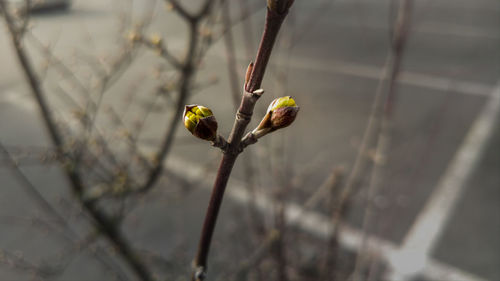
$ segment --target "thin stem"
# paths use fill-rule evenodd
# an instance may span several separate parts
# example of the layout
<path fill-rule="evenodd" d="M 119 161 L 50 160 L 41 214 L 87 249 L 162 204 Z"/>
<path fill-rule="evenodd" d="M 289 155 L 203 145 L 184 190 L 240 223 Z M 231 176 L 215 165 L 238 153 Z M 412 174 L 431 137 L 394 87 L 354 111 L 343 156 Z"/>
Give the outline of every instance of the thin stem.
<path fill-rule="evenodd" d="M 282 23 L 287 14 L 288 9 L 282 13 L 278 13 L 271 10 L 267 9 L 266 21 L 261 41 L 255 63 L 250 65 L 251 70 L 251 74 L 248 80 L 245 84 L 245 91 L 242 97 L 232 130 L 228 139 L 228 146 L 220 163 L 203 226 L 197 253 L 194 262 L 194 270 L 191 277 L 192 281 L 201 281 L 205 279 L 206 275 L 207 262 L 209 250 L 220 207 L 227 184 L 234 164 L 240 152 L 240 142 L 247 126 L 251 119 L 254 107 L 257 101 L 264 92 L 258 88 L 260 88 L 271 53 L 272 49 Z"/>

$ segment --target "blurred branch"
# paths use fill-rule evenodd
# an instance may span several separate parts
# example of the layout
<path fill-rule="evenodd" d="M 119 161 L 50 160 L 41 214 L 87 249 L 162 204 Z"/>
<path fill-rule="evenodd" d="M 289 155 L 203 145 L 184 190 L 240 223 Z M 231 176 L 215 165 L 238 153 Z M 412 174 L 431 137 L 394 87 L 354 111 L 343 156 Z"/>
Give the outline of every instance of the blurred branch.
<path fill-rule="evenodd" d="M 278 196 L 279 198 L 275 198 L 275 208 L 274 212 L 275 214 L 274 218 L 275 222 L 275 227 L 278 231 L 279 234 L 276 240 L 271 247 L 271 254 L 276 264 L 277 276 L 277 281 L 288 281 L 289 277 L 286 269 L 287 263 L 288 258 L 286 252 L 286 241 L 285 243 L 286 227 L 285 204 L 283 196 Z"/>
<path fill-rule="evenodd" d="M 243 281 L 247 280 L 247 276 L 249 271 L 257 266 L 262 260 L 268 254 L 270 250 L 276 243 L 279 239 L 281 233 L 276 229 L 271 229 L 264 240 L 250 256 L 250 257 L 243 261 L 239 265 L 233 274 L 234 278 L 226 278 L 229 279 L 233 279 L 239 281 Z"/>
<path fill-rule="evenodd" d="M 196 68 L 200 59 L 196 54 L 199 42 L 199 30 L 198 23 L 210 10 L 210 6 L 213 2 L 213 0 L 206 0 L 201 13 L 190 22 L 189 27 L 189 40 L 187 53 L 181 69 L 181 74 L 178 82 L 179 88 L 179 95 L 175 107 L 175 112 L 172 117 L 167 131 L 164 136 L 159 149 L 156 153 L 156 162 L 154 166 L 150 171 L 147 179 L 144 185 L 137 189 L 136 192 L 142 193 L 147 191 L 152 188 L 157 181 L 163 168 L 163 163 L 169 152 L 173 143 L 175 134 L 186 102 L 191 90 L 192 81 L 196 73 Z M 186 11 L 175 1 L 169 1 L 177 11 Z"/>
<path fill-rule="evenodd" d="M 37 280 L 46 280 L 46 278 L 53 278 L 61 274 L 61 269 L 56 267 L 37 265 L 23 257 L 22 253 L 12 253 L 6 250 L 0 249 L 0 264 L 4 264 L 17 271 L 24 272 L 29 272 L 35 277 L 40 278 Z"/>
<path fill-rule="evenodd" d="M 182 6 L 181 5 L 177 0 L 166 0 L 167 2 L 171 4 L 173 9 L 181 16 L 183 17 L 190 22 L 196 21 L 195 20 L 193 15 L 192 15 Z"/>
<path fill-rule="evenodd" d="M 222 38 L 223 38 L 226 33 L 234 26 L 241 23 L 245 24 L 245 21 L 255 14 L 256 14 L 265 8 L 265 6 L 260 5 L 255 9 L 246 14 L 244 14 L 240 17 L 231 20 L 229 27 L 225 27 L 223 24 L 223 28 L 217 33 L 212 34 L 211 37 L 211 42 L 213 43 L 216 42 Z M 210 46 L 214 45 L 212 44 L 211 45 L 202 50 L 200 55 L 202 55 L 208 51 Z M 245 38 L 248 36 L 244 36 Z"/>
<path fill-rule="evenodd" d="M 366 207 L 363 222 L 363 238 L 361 247 L 356 259 L 355 268 L 352 276 L 352 280 L 362 280 L 362 273 L 367 265 L 364 250 L 366 248 L 368 237 L 368 232 L 374 217 L 373 203 L 373 199 L 378 192 L 382 182 L 383 174 L 387 165 L 389 154 L 391 134 L 395 101 L 397 96 L 397 92 L 396 88 L 402 62 L 404 52 L 408 37 L 411 20 L 411 16 L 413 0 L 400 0 L 397 18 L 394 26 L 393 39 L 391 49 L 393 60 L 389 67 L 389 83 L 380 126 L 374 160 L 374 166 L 371 173 L 366 199 Z M 371 280 L 374 276 L 372 270 L 377 267 L 370 267 L 370 271 L 366 279 Z"/>
<path fill-rule="evenodd" d="M 273 228 L 266 233 L 263 240 L 249 256 L 249 258 L 241 262 L 235 270 L 223 276 L 218 280 L 233 280 L 242 281 L 247 280 L 247 276 L 250 270 L 257 267 L 269 254 L 281 237 L 281 233 L 277 228 Z M 293 217 L 289 211 L 289 220 L 292 222 L 302 221 L 306 212 L 315 208 L 326 198 L 331 198 L 337 193 L 342 181 L 344 171 L 342 167 L 337 167 L 332 169 L 331 173 L 313 193 L 306 199 L 299 212 L 294 212 Z M 250 191 L 247 192 L 249 196 L 248 200 L 254 200 Z M 335 252 L 329 251 L 330 247 L 326 251 L 327 255 L 329 256 Z M 321 278 L 317 280 L 331 280 Z"/>
<path fill-rule="evenodd" d="M 337 168 L 332 170 L 332 172 L 328 180 L 326 185 L 331 187 L 329 189 L 329 194 L 325 194 L 322 196 L 328 198 L 329 211 L 331 215 L 331 222 L 334 227 L 327 242 L 324 252 L 322 263 L 320 265 L 320 275 L 318 280 L 338 280 L 337 275 L 339 267 L 338 262 L 338 258 L 340 248 L 339 245 L 339 234 L 340 230 L 339 223 L 339 217 L 337 213 L 337 210 L 339 202 L 337 199 L 343 179 L 344 173 L 343 168 Z M 340 202 L 343 204 L 348 204 L 345 202 Z M 345 212 L 340 215 L 344 216 Z"/>
<path fill-rule="evenodd" d="M 242 26 L 243 30 L 243 34 L 246 36 L 243 36 L 245 49 L 246 51 L 247 59 L 251 61 L 253 54 L 254 50 L 254 41 L 253 22 L 251 18 L 252 13 L 249 8 L 248 4 L 251 0 L 240 0 L 238 1 L 240 8 L 240 17 L 243 22 Z"/>
<path fill-rule="evenodd" d="M 154 51 L 160 56 L 164 58 L 166 60 L 176 68 L 181 70 L 183 66 L 182 66 L 181 62 L 168 51 L 167 47 L 161 39 L 162 38 L 152 38 L 148 40 L 141 35 L 139 35 L 139 39 L 138 40 L 147 47 Z"/>
<path fill-rule="evenodd" d="M 46 46 L 32 33 L 28 31 L 27 36 L 37 49 L 39 49 L 42 54 L 48 61 L 52 62 L 51 64 L 58 73 L 64 78 L 71 82 L 72 85 L 79 91 L 80 95 L 84 96 L 84 95 L 88 94 L 89 90 L 85 84 L 85 83 L 80 80 L 74 73 L 61 59 L 56 56 L 51 52 L 50 48 Z"/>
<path fill-rule="evenodd" d="M 10 154 L 3 145 L 4 144 L 0 143 L 0 150 L 6 157 L 8 166 L 21 185 L 24 189 L 36 202 L 46 214 L 53 218 L 62 229 L 68 230 L 68 226 L 66 221 L 40 193 L 36 188 L 20 169 L 16 164 L 14 160 Z"/>
<path fill-rule="evenodd" d="M 133 269 L 137 276 L 146 281 L 152 280 L 151 274 L 134 253 L 111 218 L 104 214 L 94 203 L 83 200 L 84 196 L 84 188 L 83 181 L 76 168 L 71 165 L 73 161 L 66 153 L 64 147 L 64 141 L 58 130 L 46 100 L 44 92 L 37 78 L 29 60 L 22 46 L 21 39 L 10 14 L 7 8 L 7 4 L 4 0 L 0 0 L 0 8 L 3 13 L 5 22 L 8 28 L 17 57 L 41 112 L 43 121 L 49 133 L 51 139 L 59 154 L 65 156 L 61 161 L 66 177 L 71 185 L 74 194 L 81 204 L 92 217 L 98 228 L 117 249 L 121 256 L 129 266 Z"/>
<path fill-rule="evenodd" d="M 224 40 L 226 51 L 226 58 L 228 71 L 229 81 L 231 88 L 231 94 L 233 101 L 235 107 L 237 107 L 240 93 L 240 88 L 238 85 L 239 78 L 238 75 L 238 68 L 236 60 L 236 57 L 232 32 L 230 24 L 230 6 L 230 0 L 222 0 L 222 19 L 224 28 L 228 31 L 225 33 Z"/>
<path fill-rule="evenodd" d="M 133 60 L 135 48 L 126 46 L 112 63 L 109 71 L 99 78 L 97 93 L 98 97 L 96 102 L 92 101 L 91 93 L 87 93 L 87 104 L 85 110 L 89 120 L 86 124 L 84 141 L 82 141 L 82 146 L 77 154 L 77 161 L 79 159 L 84 150 L 84 148 L 92 134 L 105 93 L 122 75 L 130 65 Z"/>
<path fill-rule="evenodd" d="M 188 21 L 191 25 L 195 25 L 207 15 L 209 14 L 210 10 L 211 7 L 214 1 L 215 0 L 205 0 L 198 13 L 193 14 L 188 12 L 177 0 L 164 0 L 171 4 L 173 9 L 180 15 Z"/>

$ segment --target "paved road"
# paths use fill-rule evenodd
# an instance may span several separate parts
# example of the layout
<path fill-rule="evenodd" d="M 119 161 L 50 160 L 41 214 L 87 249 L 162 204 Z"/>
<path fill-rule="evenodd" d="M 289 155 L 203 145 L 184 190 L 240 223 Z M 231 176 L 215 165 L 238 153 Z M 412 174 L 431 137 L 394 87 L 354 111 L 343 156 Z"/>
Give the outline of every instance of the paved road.
<path fill-rule="evenodd" d="M 441 1 L 416 1 L 414 25 L 404 60 L 387 173 L 377 198 L 376 225 L 369 232 L 400 246 L 452 162 L 476 118 L 481 114 L 500 78 L 500 4 L 494 0 L 460 1 L 445 0 Z M 248 152 L 256 154 L 277 153 L 273 148 L 284 141 L 291 172 L 296 173 L 309 163 L 319 163 L 313 172 L 309 173 L 303 190 L 292 194 L 308 194 L 320 184 L 332 167 L 340 165 L 350 168 L 369 112 L 379 73 L 388 51 L 389 35 L 389 1 L 363 0 L 338 0 L 326 5 L 321 1 L 297 1 L 278 46 L 264 84 L 267 93 L 258 106 L 257 112 L 262 113 L 274 96 L 284 93 L 294 96 L 301 107 L 300 116 L 292 127 L 264 141 L 261 149 L 251 147 Z M 496 124 L 494 134 L 465 188 L 464 193 L 430 256 L 440 261 L 490 280 L 500 280 L 500 193 L 499 130 Z M 74 54 L 108 54 L 113 52 L 121 32 L 118 19 L 120 8 L 116 1 L 95 1 L 76 1 L 70 11 L 41 14 L 33 18 L 33 33 L 43 42 L 53 44 L 55 52 L 68 61 L 70 66 L 82 72 L 88 71 Z M 36 112 L 29 102 L 29 95 L 2 25 L 0 33 L 0 142 L 12 145 L 40 145 L 46 143 Z M 192 101 L 210 106 L 216 113 L 223 133 L 229 130 L 233 113 L 230 107 L 223 45 L 219 42 L 210 50 L 198 79 L 203 81 L 217 75 L 220 83 L 200 92 Z M 105 101 L 119 108 L 128 88 L 139 80 L 147 86 L 158 83 L 150 74 L 155 61 L 154 56 L 146 53 L 139 64 L 133 66 L 107 96 Z M 18 192 L 8 170 L 1 169 L 0 180 L 5 189 L 0 196 L 2 204 L 1 213 L 7 216 L 21 212 L 18 207 L 29 205 Z M 168 45 L 175 51 L 182 53 L 185 28 L 173 17 L 158 17 L 149 30 L 169 37 Z M 188 134 L 181 129 L 173 155 L 191 161 L 199 161 L 215 155 L 206 151 L 201 142 L 182 143 Z M 26 169 L 31 178 L 42 186 L 55 187 L 44 191 L 48 198 L 55 198 L 63 188 L 57 180 L 58 170 L 37 167 Z M 365 200 L 362 193 L 354 199 L 348 221 L 357 228 L 361 229 Z M 32 236 L 27 230 L 23 235 L 11 231 L 1 235 L 0 246 L 14 249 Z M 236 25 L 235 30 L 239 62 L 242 71 L 247 63 L 240 25 Z M 158 127 L 165 123 L 162 116 L 153 115 L 145 132 L 147 138 L 158 139 Z M 133 235 L 133 239 L 144 242 L 159 239 L 154 223 L 150 222 L 149 228 Z M 259 163 L 260 182 L 263 187 L 276 185 L 266 167 L 267 163 Z M 285 90 L 276 81 L 281 69 L 287 69 L 288 78 Z M 255 43 L 263 15 L 261 11 L 253 16 Z M 50 86 L 61 78 L 49 72 L 46 83 Z M 33 47 L 27 44 L 37 64 L 42 62 Z M 202 216 L 201 211 L 184 215 L 191 220 Z M 136 19 L 144 8 L 143 4 L 135 3 Z M 237 163 L 236 177 L 243 178 L 241 163 Z M 286 44 L 290 36 L 294 36 L 294 47 L 290 50 Z M 189 203 L 204 205 L 202 196 Z M 197 223 L 187 227 L 193 233 L 197 233 Z M 228 100 L 228 104 L 215 101 Z M 315 20 L 309 21 L 312 13 Z"/>

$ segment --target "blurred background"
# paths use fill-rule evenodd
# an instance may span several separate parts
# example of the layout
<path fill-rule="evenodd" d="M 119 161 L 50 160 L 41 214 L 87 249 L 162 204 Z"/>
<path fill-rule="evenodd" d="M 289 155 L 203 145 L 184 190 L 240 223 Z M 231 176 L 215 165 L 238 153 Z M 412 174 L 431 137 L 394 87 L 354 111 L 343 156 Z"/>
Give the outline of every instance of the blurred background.
<path fill-rule="evenodd" d="M 294 123 L 259 140 L 240 154 L 227 188 L 210 253 L 207 280 L 443 280 L 500 280 L 500 2 L 496 0 L 308 0 L 296 0 L 283 24 L 262 84 L 265 93 L 257 104 L 249 130 L 257 126 L 271 101 L 277 97 L 291 95 L 301 109 Z M 27 1 L 2 0 L 0 35 L 0 280 L 147 280 L 136 273 L 142 267 L 153 280 L 188 280 L 211 190 L 221 155 L 220 150 L 192 136 L 181 124 L 184 104 L 200 104 L 211 108 L 218 121 L 220 134 L 228 137 L 241 96 L 247 64 L 255 58 L 266 16 L 266 0 L 195 0 L 177 1 L 119 0 Z M 47 114 L 62 142 L 55 146 L 47 129 Z M 79 184 L 65 176 L 78 174 Z M 41 107 L 39 94 L 47 101 Z"/>

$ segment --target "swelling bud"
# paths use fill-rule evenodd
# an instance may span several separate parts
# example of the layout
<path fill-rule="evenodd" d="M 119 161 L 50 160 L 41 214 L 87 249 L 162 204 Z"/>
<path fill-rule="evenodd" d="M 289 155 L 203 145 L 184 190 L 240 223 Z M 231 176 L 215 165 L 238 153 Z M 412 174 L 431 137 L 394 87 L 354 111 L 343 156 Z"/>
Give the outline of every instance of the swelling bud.
<path fill-rule="evenodd" d="M 266 114 L 262 120 L 257 128 L 252 132 L 257 139 L 269 133 L 274 131 L 288 126 L 293 123 L 299 110 L 299 108 L 296 104 L 294 99 L 289 96 L 286 96 L 275 99 L 269 106 Z"/>
<path fill-rule="evenodd" d="M 189 131 L 195 136 L 202 139 L 212 141 L 216 140 L 218 124 L 212 112 L 209 108 L 199 105 L 186 105 L 184 111 L 183 117 L 185 128 Z"/>

